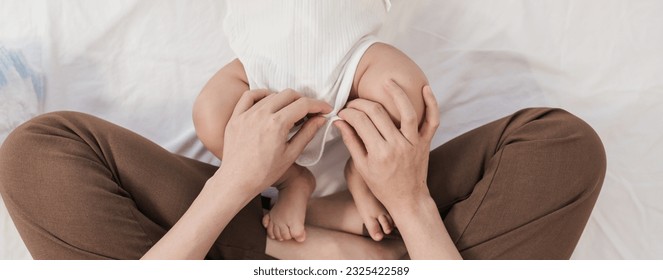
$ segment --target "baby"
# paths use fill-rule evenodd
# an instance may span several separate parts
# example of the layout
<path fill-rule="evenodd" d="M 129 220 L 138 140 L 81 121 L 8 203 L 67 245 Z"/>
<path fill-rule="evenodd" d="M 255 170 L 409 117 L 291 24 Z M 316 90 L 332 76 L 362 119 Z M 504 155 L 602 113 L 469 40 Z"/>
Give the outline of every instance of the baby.
<path fill-rule="evenodd" d="M 375 36 L 392 4 L 387 0 L 287 0 L 275 1 L 253 0 L 228 0 L 224 28 L 231 47 L 238 57 L 216 73 L 200 94 L 194 107 L 194 121 L 199 138 L 212 153 L 222 159 L 223 141 L 225 127 L 240 96 L 249 89 L 265 89 L 275 92 L 291 89 L 305 96 L 327 101 L 334 109 L 327 116 L 327 121 L 294 164 L 275 184 L 279 192 L 279 199 L 262 221 L 269 236 L 281 240 L 295 239 L 300 242 L 305 240 L 304 224 L 307 205 L 315 186 L 315 179 L 306 167 L 316 164 L 322 155 L 326 142 L 339 140 L 340 133 L 331 125 L 348 100 L 359 98 L 381 103 L 398 126 L 400 117 L 393 102 L 383 88 L 393 81 L 407 93 L 421 122 L 424 107 L 421 91 L 428 81 L 419 67 L 403 53 L 391 46 L 378 42 Z M 345 174 L 348 187 L 368 234 L 377 242 L 394 229 L 393 222 L 387 211 L 369 190 L 350 159 L 346 165 Z M 300 127 L 295 126 L 291 135 Z"/>

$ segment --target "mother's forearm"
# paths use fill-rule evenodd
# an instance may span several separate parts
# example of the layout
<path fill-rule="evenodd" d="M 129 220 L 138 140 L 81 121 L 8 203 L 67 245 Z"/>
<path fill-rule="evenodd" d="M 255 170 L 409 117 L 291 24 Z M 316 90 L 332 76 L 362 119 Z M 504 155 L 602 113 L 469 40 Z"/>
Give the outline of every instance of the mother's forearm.
<path fill-rule="evenodd" d="M 460 254 L 448 233 L 443 223 L 435 203 L 429 194 L 420 198 L 404 201 L 400 201 L 398 205 L 385 205 L 392 217 L 405 243 L 408 252 L 411 259 L 439 259 L 458 260 L 462 259 Z"/>
<path fill-rule="evenodd" d="M 175 225 L 144 255 L 141 259 L 204 259 L 213 244 L 230 221 L 252 198 L 250 194 L 237 192 L 245 188 L 239 188 L 230 184 L 240 184 L 236 182 L 215 176 L 208 181 L 201 192 L 190 207 Z"/>

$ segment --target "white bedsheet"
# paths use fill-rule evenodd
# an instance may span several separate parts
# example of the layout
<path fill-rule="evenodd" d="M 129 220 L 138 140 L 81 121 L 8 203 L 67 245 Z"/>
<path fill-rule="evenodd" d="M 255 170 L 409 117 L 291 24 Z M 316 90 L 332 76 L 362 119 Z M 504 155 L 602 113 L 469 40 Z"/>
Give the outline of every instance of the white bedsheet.
<path fill-rule="evenodd" d="M 559 106 L 583 118 L 595 128 L 604 141 L 608 157 L 607 177 L 596 207 L 573 257 L 579 259 L 663 259 L 663 164 L 663 123 L 660 115 L 663 111 L 663 1 L 649 0 L 552 0 L 538 1 L 396 0 L 381 36 L 414 58 L 428 76 L 442 108 L 442 123 L 434 142 L 440 144 L 481 124 L 529 106 Z M 174 152 L 209 162 L 216 162 L 196 139 L 191 119 L 191 109 L 194 98 L 209 77 L 232 57 L 221 28 L 223 1 L 213 0 L 111 1 L 93 0 L 0 0 L 0 45 L 13 44 L 19 52 L 21 45 L 39 46 L 38 57 L 31 59 L 47 78 L 43 111 L 76 110 L 93 114 L 133 130 Z M 0 206 L 0 259 L 30 258 L 4 209 Z M 323 184 L 332 184 L 341 172 L 337 170 L 322 176 Z"/>

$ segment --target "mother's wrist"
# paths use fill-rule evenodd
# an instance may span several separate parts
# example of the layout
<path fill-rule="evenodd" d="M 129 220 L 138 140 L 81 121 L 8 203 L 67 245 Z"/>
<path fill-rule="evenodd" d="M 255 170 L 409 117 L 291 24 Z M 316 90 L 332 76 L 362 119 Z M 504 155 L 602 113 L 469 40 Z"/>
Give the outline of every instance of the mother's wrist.
<path fill-rule="evenodd" d="M 423 186 L 421 190 L 411 193 L 411 195 L 403 196 L 396 198 L 389 202 L 384 204 L 391 215 L 396 219 L 400 216 L 406 219 L 421 212 L 429 211 L 438 209 L 426 186 Z"/>
<path fill-rule="evenodd" d="M 238 202 L 243 202 L 247 203 L 262 191 L 259 188 L 259 183 L 254 180 L 251 176 L 247 176 L 231 170 L 230 169 L 220 168 L 206 183 L 204 188 L 212 190 L 216 194 L 222 195 L 221 199 L 225 201 L 234 200 Z"/>

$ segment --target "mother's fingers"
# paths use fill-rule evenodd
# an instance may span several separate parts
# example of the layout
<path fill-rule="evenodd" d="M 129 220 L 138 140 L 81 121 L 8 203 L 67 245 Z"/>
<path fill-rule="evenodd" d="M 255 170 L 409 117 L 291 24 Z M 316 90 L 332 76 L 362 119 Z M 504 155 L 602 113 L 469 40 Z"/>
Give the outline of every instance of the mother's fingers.
<path fill-rule="evenodd" d="M 384 88 L 392 97 L 400 115 L 401 128 L 400 129 L 402 133 L 411 144 L 415 140 L 418 135 L 418 127 L 417 114 L 410 100 L 407 95 L 400 86 L 397 85 L 393 80 L 389 80 Z"/>
<path fill-rule="evenodd" d="M 307 120 L 304 124 L 290 140 L 286 149 L 286 154 L 288 157 L 287 161 L 294 160 L 301 154 L 304 149 L 313 138 L 318 130 L 322 127 L 326 120 L 325 118 L 319 116 Z"/>
<path fill-rule="evenodd" d="M 264 105 L 269 109 L 269 111 L 273 113 L 278 111 L 291 104 L 297 100 L 303 97 L 301 94 L 291 89 L 287 89 L 280 92 L 272 98 L 268 103 Z"/>
<path fill-rule="evenodd" d="M 321 113 L 325 114 L 331 112 L 332 108 L 329 104 L 323 101 L 309 98 L 303 97 L 296 100 L 290 104 L 279 110 L 279 111 L 275 113 L 290 124 L 294 124 L 309 114 L 316 114 Z"/>
<path fill-rule="evenodd" d="M 244 93 L 240 98 L 233 111 L 233 115 L 237 115 L 246 111 L 250 108 L 257 102 L 261 100 L 271 93 L 267 90 L 252 90 Z"/>
<path fill-rule="evenodd" d="M 362 141 L 353 128 L 346 122 L 342 120 L 338 120 L 333 123 L 341 132 L 343 141 L 348 149 L 351 155 L 352 159 L 360 163 L 363 162 L 367 152 L 365 147 Z"/>
<path fill-rule="evenodd" d="M 428 85 L 423 88 L 423 95 L 425 106 L 425 118 L 424 122 L 420 131 L 420 135 L 429 142 L 431 141 L 439 125 L 440 114 L 437 102 L 431 89 Z"/>
<path fill-rule="evenodd" d="M 350 108 L 356 109 L 365 113 L 370 119 L 383 137 L 383 138 L 387 140 L 392 139 L 396 135 L 400 135 L 400 130 L 399 132 L 388 114 L 382 105 L 378 103 L 364 99 L 356 99 L 348 103 L 347 107 Z"/>
<path fill-rule="evenodd" d="M 374 149 L 378 148 L 378 147 L 384 140 L 384 139 L 368 116 L 364 112 L 351 108 L 347 108 L 339 112 L 339 116 L 354 128 L 358 135 L 361 139 L 369 153 Z"/>

